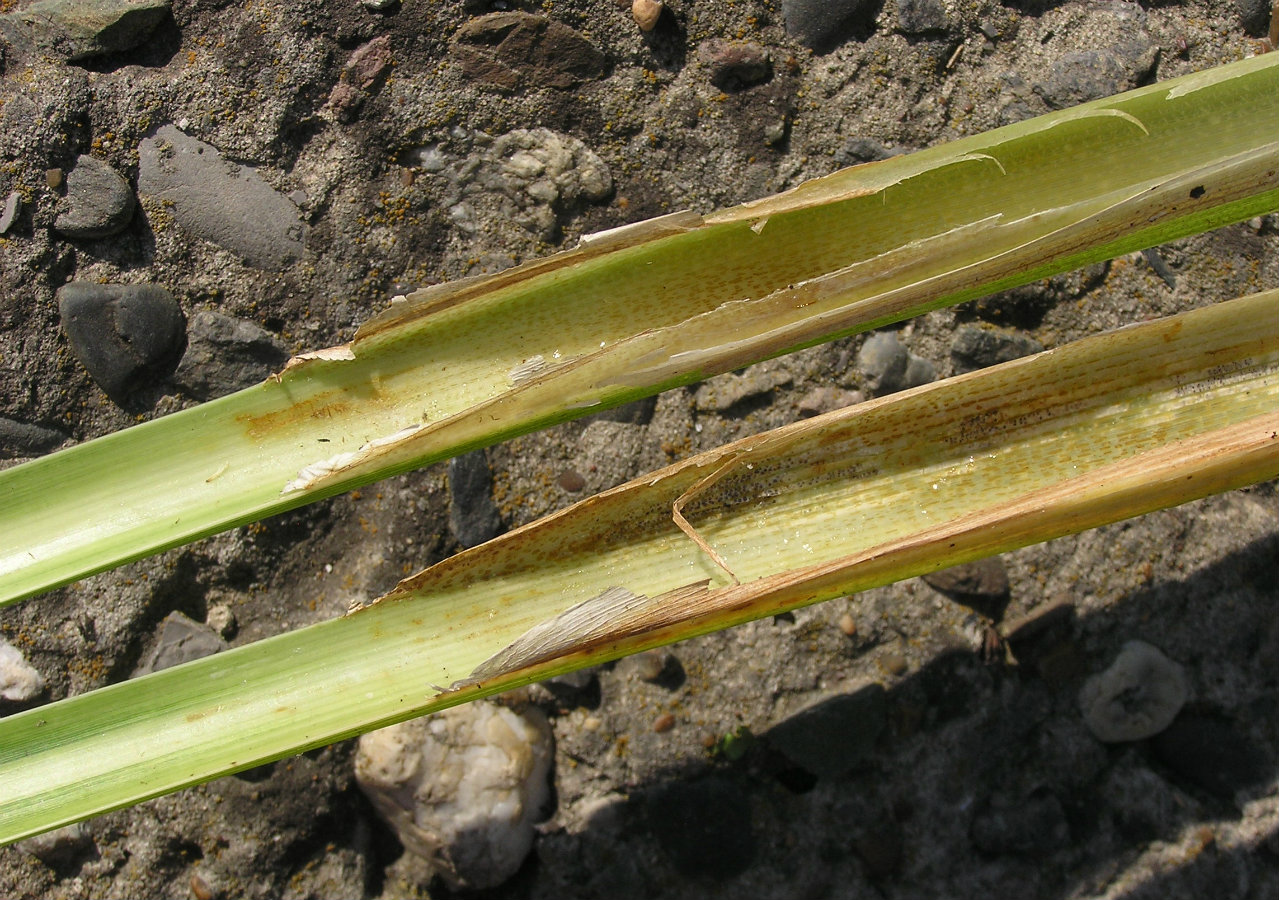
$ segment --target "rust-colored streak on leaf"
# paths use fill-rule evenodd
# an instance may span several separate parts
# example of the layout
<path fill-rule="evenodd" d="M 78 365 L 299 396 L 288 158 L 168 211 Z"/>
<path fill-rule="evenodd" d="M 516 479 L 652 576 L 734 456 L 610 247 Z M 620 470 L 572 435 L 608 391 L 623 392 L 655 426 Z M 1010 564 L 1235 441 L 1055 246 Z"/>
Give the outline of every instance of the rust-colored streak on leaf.
<path fill-rule="evenodd" d="M 309 421 L 332 418 L 339 419 L 352 413 L 356 406 L 349 401 L 332 399 L 331 396 L 323 395 L 300 401 L 279 410 L 258 415 L 241 414 L 236 420 L 243 424 L 248 435 L 255 438 L 262 438 Z"/>

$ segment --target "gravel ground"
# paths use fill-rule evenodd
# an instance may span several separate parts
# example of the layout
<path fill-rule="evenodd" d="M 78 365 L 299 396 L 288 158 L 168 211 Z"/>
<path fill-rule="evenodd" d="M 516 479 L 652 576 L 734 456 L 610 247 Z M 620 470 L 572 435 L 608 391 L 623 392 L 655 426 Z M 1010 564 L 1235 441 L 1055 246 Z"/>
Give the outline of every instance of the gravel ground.
<path fill-rule="evenodd" d="M 0 0 L 0 464 L 10 465 L 258 382 L 292 353 L 338 343 L 405 289 L 500 269 L 574 243 L 579 235 L 688 207 L 703 212 L 776 192 L 843 166 L 915 149 L 1261 51 L 1270 10 L 1263 0 L 1192 0 L 1179 4 L 917 0 L 670 1 L 645 33 L 624 0 L 537 2 L 299 0 L 286 6 L 261 0 Z M 1279 897 L 1279 647 L 1276 486 L 1270 483 L 1010 554 L 980 569 L 902 583 L 698 639 L 525 693 L 519 702 L 545 715 L 554 741 L 551 790 L 526 859 L 497 887 L 456 889 L 399 840 L 355 783 L 351 741 L 104 816 L 47 840 L 0 849 L 0 895 L 8 897 L 1048 897 Z M 4 714 L 100 686 L 171 661 L 330 618 L 455 550 L 679 457 L 864 397 L 1279 283 L 1279 218 L 1272 215 L 916 320 L 875 339 L 849 338 L 400 477 L 91 578 L 0 612 L 9 673 L 37 672 L 0 704 Z M 1154 733 L 1102 743 L 1096 693 L 1125 688 L 1168 710 Z M 1010 658 L 983 649 L 992 622 L 1009 634 Z"/>

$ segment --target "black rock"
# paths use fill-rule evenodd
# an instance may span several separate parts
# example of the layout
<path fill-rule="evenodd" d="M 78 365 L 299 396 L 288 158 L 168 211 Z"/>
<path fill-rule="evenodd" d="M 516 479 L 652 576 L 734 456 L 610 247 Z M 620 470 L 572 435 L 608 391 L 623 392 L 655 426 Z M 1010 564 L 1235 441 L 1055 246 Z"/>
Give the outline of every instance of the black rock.
<path fill-rule="evenodd" d="M 876 683 L 851 694 L 836 696 L 810 707 L 774 726 L 765 736 L 768 743 L 794 764 L 820 778 L 835 778 L 847 773 L 871 753 L 886 721 L 887 706 L 884 688 Z"/>
<path fill-rule="evenodd" d="M 829 51 L 854 34 L 868 35 L 873 31 L 875 18 L 881 6 L 880 0 L 783 0 L 782 8 L 787 33 L 808 48 L 820 53 Z"/>
<path fill-rule="evenodd" d="M 1236 0 L 1236 5 L 1239 11 L 1240 19 L 1247 34 L 1259 37 L 1266 34 L 1273 13 L 1272 0 Z"/>
<path fill-rule="evenodd" d="M 951 348 L 951 353 L 957 373 L 972 371 L 1042 351 L 1043 347 L 1040 343 L 1024 335 L 970 326 L 965 326 L 958 331 Z"/>
<path fill-rule="evenodd" d="M 945 32 L 949 24 L 945 9 L 940 0 L 898 0 L 898 27 L 904 34 L 915 35 Z"/>
<path fill-rule="evenodd" d="M 1186 713 L 1174 720 L 1172 724 L 1153 739 L 1152 747 L 1157 758 L 1177 774 L 1204 789 L 1225 799 L 1231 799 L 1236 792 L 1260 782 L 1274 774 L 1274 762 L 1267 753 L 1230 722 L 1213 716 Z"/>
<path fill-rule="evenodd" d="M 185 320 L 180 308 L 168 291 L 155 285 L 107 285 L 85 282 L 72 282 L 63 286 L 57 294 L 62 322 L 73 352 L 97 384 L 117 403 L 122 403 L 135 389 L 171 373 L 185 347 Z"/>
<path fill-rule="evenodd" d="M 468 548 L 485 542 L 501 534 L 504 529 L 499 512 L 492 498 L 493 479 L 484 450 L 479 450 L 451 459 L 449 465 L 449 486 L 450 496 L 449 527 L 454 536 L 462 546 Z"/>
<path fill-rule="evenodd" d="M 65 441 L 67 436 L 57 430 L 0 416 L 0 458 L 33 457 L 49 452 Z"/>
<path fill-rule="evenodd" d="M 188 328 L 188 345 L 173 379 L 193 396 L 201 400 L 230 393 L 257 384 L 282 367 L 289 354 L 274 336 L 254 323 L 210 311 L 199 311 L 192 316 Z"/>
<path fill-rule="evenodd" d="M 67 177 L 67 194 L 64 211 L 57 217 L 54 226 L 59 233 L 67 237 L 81 239 L 103 238 L 118 233 L 124 229 L 132 218 L 136 205 L 133 193 L 127 181 L 106 163 L 92 156 L 81 155 Z"/>
<path fill-rule="evenodd" d="M 138 674 L 154 672 L 211 655 L 225 649 L 228 645 L 209 626 L 196 622 L 179 612 L 171 612 L 163 621 L 160 637 L 148 660 Z"/>
<path fill-rule="evenodd" d="M 743 788 L 724 778 L 713 776 L 691 782 L 675 782 L 663 785 L 656 789 L 649 799 L 647 808 L 649 828 L 678 871 L 688 877 L 721 880 L 740 874 L 750 866 L 756 854 L 756 843 L 751 824 L 750 804 Z"/>

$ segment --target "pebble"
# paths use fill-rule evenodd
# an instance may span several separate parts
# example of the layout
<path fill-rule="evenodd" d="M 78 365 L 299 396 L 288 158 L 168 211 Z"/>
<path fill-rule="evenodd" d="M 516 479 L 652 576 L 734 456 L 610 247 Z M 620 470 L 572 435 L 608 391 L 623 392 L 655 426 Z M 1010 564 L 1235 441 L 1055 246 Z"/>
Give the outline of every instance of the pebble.
<path fill-rule="evenodd" d="M 970 825 L 970 837 L 974 845 L 983 852 L 993 854 L 1043 854 L 1067 845 L 1070 840 L 1069 826 L 1063 806 L 1055 794 L 1045 789 L 1039 789 L 1024 797 L 1012 797 L 1002 794 L 993 795 L 979 810 Z"/>
<path fill-rule="evenodd" d="M 820 778 L 837 778 L 852 770 L 871 753 L 886 722 L 887 710 L 886 693 L 882 685 L 872 684 L 853 693 L 836 696 L 820 702 L 783 721 L 768 731 L 765 737 L 768 743 L 795 765 Z"/>
<path fill-rule="evenodd" d="M 963 326 L 958 331 L 952 343 L 951 354 L 956 373 L 972 371 L 1040 352 L 1044 349 L 1042 344 L 1027 336 L 1017 333 L 974 326 Z"/>
<path fill-rule="evenodd" d="M 924 575 L 923 580 L 930 586 L 996 622 L 1001 619 L 1010 599 L 1010 586 L 1005 566 L 1000 557 L 989 557 L 983 559 L 959 565 Z"/>
<path fill-rule="evenodd" d="M 772 76 L 772 66 L 768 51 L 758 43 L 727 41 L 719 39 L 709 39 L 699 46 L 698 55 L 707 66 L 711 83 L 725 92 L 733 92 L 768 81 Z"/>
<path fill-rule="evenodd" d="M 660 715 L 654 720 L 653 727 L 654 732 L 659 733 L 664 733 L 669 731 L 676 725 L 676 719 L 671 713 L 665 713 Z"/>
<path fill-rule="evenodd" d="M 566 470 L 560 474 L 556 480 L 557 485 L 566 492 L 575 493 L 582 491 L 586 485 L 586 480 L 581 474 L 574 470 Z"/>
<path fill-rule="evenodd" d="M 856 635 L 858 630 L 855 618 L 850 613 L 844 613 L 838 621 L 838 626 L 843 633 L 848 637 L 852 637 Z"/>
<path fill-rule="evenodd" d="M 864 397 L 860 391 L 842 389 L 828 385 L 823 385 L 812 389 L 799 399 L 797 406 L 797 410 L 802 417 L 812 417 L 827 412 L 855 405 L 863 401 Z"/>
<path fill-rule="evenodd" d="M 95 843 L 88 822 L 77 822 L 18 842 L 15 846 L 19 849 L 35 856 L 47 865 L 56 867 L 69 864 L 92 851 Z"/>
<path fill-rule="evenodd" d="M 88 155 L 80 155 L 66 179 L 67 191 L 63 210 L 56 219 L 53 228 L 65 237 L 80 239 L 93 239 L 106 237 L 119 233 L 130 223 L 136 206 L 136 201 L 128 182 L 106 162 Z"/>
<path fill-rule="evenodd" d="M 945 32 L 949 26 L 949 22 L 944 5 L 938 0 L 898 0 L 898 27 L 901 32 L 911 35 Z"/>
<path fill-rule="evenodd" d="M 928 361 L 909 352 L 893 333 L 887 332 L 876 332 L 865 340 L 858 354 L 857 367 L 866 377 L 866 386 L 873 396 L 882 396 L 930 382 L 935 376 L 935 367 Z"/>
<path fill-rule="evenodd" d="M 363 735 L 358 746 L 354 772 L 361 788 L 407 850 L 425 859 L 452 890 L 484 890 L 505 883 L 520 867 L 534 843 L 534 824 L 544 816 L 550 797 L 548 775 L 554 754 L 552 733 L 543 713 L 531 707 L 519 712 L 487 701 L 477 701 Z"/>
<path fill-rule="evenodd" d="M 661 783 L 648 798 L 646 818 L 651 832 L 676 869 L 686 877 L 720 881 L 729 879 L 745 871 L 755 859 L 756 845 L 748 793 L 744 787 L 722 776 L 713 775 L 690 782 L 678 780 Z"/>
<path fill-rule="evenodd" d="M 24 8 L 0 18 L 0 32 L 13 46 L 26 50 L 45 50 L 73 63 L 132 49 L 147 39 L 156 26 L 170 14 L 171 0 L 38 0 Z"/>
<path fill-rule="evenodd" d="M 11 229 L 22 209 L 22 203 L 21 194 L 15 190 L 8 194 L 5 201 L 3 210 L 0 214 L 0 234 L 6 234 Z"/>
<path fill-rule="evenodd" d="M 505 89 L 548 87 L 564 90 L 601 77 L 606 73 L 608 62 L 604 54 L 579 32 L 568 26 L 541 16 L 519 11 L 503 11 L 479 17 L 462 25 L 452 39 L 450 51 L 469 80 Z"/>
<path fill-rule="evenodd" d="M 1152 74 L 1159 57 L 1159 49 L 1148 29 L 1148 15 L 1138 4 L 1123 2 L 1096 3 L 1087 9 L 1088 24 L 1100 34 L 1114 36 L 1113 43 L 1065 53 L 1049 65 L 1041 80 L 1035 82 L 1034 89 L 1051 108 L 1060 109 L 1119 93 L 1146 82 Z"/>
<path fill-rule="evenodd" d="M 57 430 L 36 424 L 23 422 L 0 416 L 0 459 L 39 456 L 56 448 L 67 439 L 67 435 Z"/>
<path fill-rule="evenodd" d="M 1279 12 L 1275 11 L 1273 5 L 1273 0 L 1236 0 L 1236 4 L 1244 30 L 1250 35 L 1256 37 L 1264 36 L 1267 32 L 1272 16 L 1279 16 Z"/>
<path fill-rule="evenodd" d="M 850 36 L 857 33 L 868 34 L 873 30 L 875 20 L 881 5 L 877 0 L 783 0 L 782 9 L 786 32 L 804 46 L 818 53 L 831 51 Z"/>
<path fill-rule="evenodd" d="M 0 637 L 0 698 L 14 702 L 26 702 L 36 697 L 44 690 L 45 681 L 42 675 L 28 663 L 22 653 L 4 639 Z"/>
<path fill-rule="evenodd" d="M 61 188 L 64 178 L 64 171 L 60 168 L 50 168 L 45 171 L 45 181 L 47 186 L 52 190 L 57 190 Z"/>
<path fill-rule="evenodd" d="M 633 19 L 642 32 L 649 33 L 656 27 L 664 10 L 664 3 L 660 0 L 633 0 L 631 11 Z"/>
<path fill-rule="evenodd" d="M 903 656 L 896 653 L 885 653 L 879 657 L 878 664 L 883 671 L 892 676 L 900 676 L 907 672 L 909 668 L 909 661 Z"/>
<path fill-rule="evenodd" d="M 453 535 L 464 548 L 476 546 L 497 537 L 504 529 L 500 514 L 492 498 L 493 478 L 485 452 L 481 449 L 451 459 L 448 467 L 450 500 L 449 527 Z"/>
<path fill-rule="evenodd" d="M 185 343 L 185 322 L 181 309 L 168 291 L 156 285 L 127 285 L 72 282 L 61 287 L 57 294 L 63 329 L 67 335 L 72 351 L 96 383 L 117 403 L 122 403 L 134 390 L 171 372 L 179 359 Z"/>
<path fill-rule="evenodd" d="M 216 604 L 209 607 L 206 616 L 206 625 L 223 638 L 228 640 L 234 637 L 238 629 L 238 621 L 231 607 L 226 604 Z"/>
<path fill-rule="evenodd" d="M 699 387 L 694 397 L 694 403 L 698 410 L 726 413 L 739 404 L 755 400 L 761 400 L 777 388 L 792 384 L 793 378 L 789 373 L 774 368 L 753 366 L 740 375 L 728 373 L 711 378 Z"/>
<path fill-rule="evenodd" d="M 227 161 L 213 146 L 186 135 L 172 125 L 166 125 L 139 144 L 139 194 L 166 206 L 184 230 L 238 254 L 252 267 L 267 271 L 281 271 L 298 260 L 303 254 L 306 229 L 294 204 L 266 183 L 254 169 Z"/>
<path fill-rule="evenodd" d="M 643 681 L 651 683 L 655 682 L 661 677 L 666 666 L 667 652 L 660 650 L 648 650 L 628 658 L 623 665 Z"/>
<path fill-rule="evenodd" d="M 1107 743 L 1141 740 L 1154 736 L 1169 726 L 1186 701 L 1188 686 L 1182 667 L 1169 659 L 1155 647 L 1141 640 L 1126 643 L 1110 668 L 1086 681 L 1080 693 L 1079 702 L 1085 723 L 1094 736 Z"/>
<path fill-rule="evenodd" d="M 364 8 L 374 12 L 386 12 L 391 10 L 399 4 L 400 0 L 361 0 L 361 4 Z"/>
<path fill-rule="evenodd" d="M 837 166 L 844 167 L 882 160 L 890 158 L 896 154 L 883 144 L 868 138 L 853 137 L 845 140 L 835 152 L 834 159 Z"/>
<path fill-rule="evenodd" d="M 263 381 L 287 362 L 288 353 L 278 339 L 255 323 L 208 310 L 200 310 L 192 315 L 187 328 L 188 344 L 173 380 L 194 398 L 205 400 L 252 386 Z"/>
<path fill-rule="evenodd" d="M 1257 784 L 1273 776 L 1274 765 L 1268 754 L 1228 720 L 1210 715 L 1188 713 L 1180 716 L 1152 740 L 1152 747 L 1156 757 L 1177 775 L 1223 799 L 1232 800 L 1236 792 Z"/>
<path fill-rule="evenodd" d="M 175 611 L 168 614 L 162 622 L 159 639 L 146 661 L 138 670 L 138 675 L 151 673 L 209 656 L 226 649 L 227 645 L 214 629 L 191 619 L 180 612 Z"/>

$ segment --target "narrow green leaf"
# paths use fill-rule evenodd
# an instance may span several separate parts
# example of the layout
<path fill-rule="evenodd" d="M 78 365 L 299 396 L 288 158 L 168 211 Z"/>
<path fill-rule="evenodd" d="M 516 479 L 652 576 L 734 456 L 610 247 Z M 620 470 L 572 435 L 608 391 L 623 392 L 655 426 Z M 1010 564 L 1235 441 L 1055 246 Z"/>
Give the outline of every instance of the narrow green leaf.
<path fill-rule="evenodd" d="M 576 249 L 493 276 L 421 291 L 362 328 L 352 343 L 295 360 L 279 377 L 255 388 L 0 472 L 0 602 L 9 602 L 132 559 L 435 460 L 751 362 L 1159 242 L 1279 208 L 1279 147 L 1273 125 L 1279 118 L 1279 57 L 1271 53 L 916 153 L 834 174 L 781 195 L 705 217 L 682 213 L 603 234 Z"/>
<path fill-rule="evenodd" d="M 578 666 L 1076 531 L 1279 475 L 1279 290 L 1111 333 L 739 441 L 620 486 L 425 570 L 373 605 L 334 620 L 0 720 L 0 842 L 9 840 Z M 681 509 L 695 538 L 677 528 L 674 510 Z"/>

